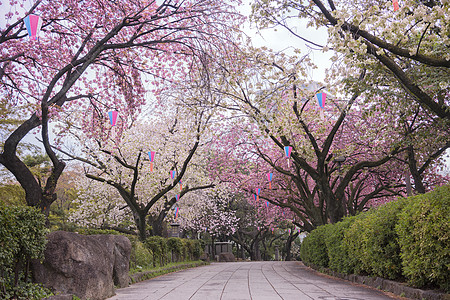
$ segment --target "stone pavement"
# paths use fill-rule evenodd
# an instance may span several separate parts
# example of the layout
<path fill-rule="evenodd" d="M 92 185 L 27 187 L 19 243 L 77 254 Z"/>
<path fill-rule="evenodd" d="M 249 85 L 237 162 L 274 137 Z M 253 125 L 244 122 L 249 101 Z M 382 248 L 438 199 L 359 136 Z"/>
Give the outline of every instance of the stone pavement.
<path fill-rule="evenodd" d="M 346 281 L 325 276 L 311 270 L 298 262 L 236 262 L 232 263 L 214 263 L 210 265 L 181 271 L 169 274 L 135 284 L 128 287 L 116 290 L 116 296 L 108 299 L 115 300 L 137 300 L 142 299 L 181 300 L 185 299 L 208 300 L 222 299 L 237 300 L 244 299 L 261 300 L 290 299 L 301 300 L 306 299 L 329 300 L 376 300 L 393 299 L 380 291 L 359 286 Z"/>

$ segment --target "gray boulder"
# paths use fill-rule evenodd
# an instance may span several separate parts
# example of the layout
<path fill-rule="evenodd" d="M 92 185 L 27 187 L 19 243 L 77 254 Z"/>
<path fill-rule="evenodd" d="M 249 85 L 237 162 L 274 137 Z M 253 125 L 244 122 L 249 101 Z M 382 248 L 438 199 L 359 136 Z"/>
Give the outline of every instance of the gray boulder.
<path fill-rule="evenodd" d="M 218 261 L 221 262 L 234 262 L 235 260 L 235 259 L 234 255 L 230 252 L 223 252 L 219 254 Z"/>
<path fill-rule="evenodd" d="M 85 236 L 74 233 L 61 231 L 51 232 L 47 237 L 48 243 L 44 255 L 45 257 L 42 263 L 37 261 L 33 263 L 33 275 L 35 282 L 41 283 L 55 292 L 59 294 L 72 294 L 77 296 L 82 299 L 98 300 L 105 299 L 114 295 L 114 284 L 120 287 L 126 287 L 129 283 L 129 261 L 131 250 L 131 244 L 127 237 L 112 235 L 97 235 Z"/>

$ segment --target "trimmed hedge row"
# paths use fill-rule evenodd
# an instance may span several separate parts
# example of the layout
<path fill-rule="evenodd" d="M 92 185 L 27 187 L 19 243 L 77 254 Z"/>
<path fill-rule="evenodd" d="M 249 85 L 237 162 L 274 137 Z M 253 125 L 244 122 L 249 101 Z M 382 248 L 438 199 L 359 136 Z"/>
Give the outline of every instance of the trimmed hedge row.
<path fill-rule="evenodd" d="M 198 261 L 203 251 L 203 241 L 199 240 L 185 239 L 172 237 L 170 238 L 165 238 L 158 236 L 153 236 L 149 237 L 142 243 L 136 235 L 126 235 L 129 239 L 132 245 L 132 250 L 130 260 L 130 270 L 135 270 L 144 268 L 161 267 L 173 262 L 194 261 Z M 88 235 L 97 234 L 117 234 L 121 235 L 121 233 L 113 230 L 78 228 L 77 233 Z"/>
<path fill-rule="evenodd" d="M 157 236 L 148 237 L 142 244 L 137 238 L 131 239 L 132 243 L 132 253 L 130 261 L 130 269 L 134 269 L 138 266 L 143 267 L 160 267 L 172 262 L 192 261 L 199 260 L 202 253 L 202 242 L 199 240 L 184 239 L 171 237 L 172 238 L 165 238 Z"/>
<path fill-rule="evenodd" d="M 450 285 L 450 184 L 429 193 L 398 200 L 352 217 L 345 218 L 342 222 L 321 226 L 314 230 L 302 241 L 300 257 L 304 262 L 345 274 L 357 274 L 373 276 L 396 280 L 406 278 L 411 285 L 417 287 L 437 287 L 449 292 Z"/>

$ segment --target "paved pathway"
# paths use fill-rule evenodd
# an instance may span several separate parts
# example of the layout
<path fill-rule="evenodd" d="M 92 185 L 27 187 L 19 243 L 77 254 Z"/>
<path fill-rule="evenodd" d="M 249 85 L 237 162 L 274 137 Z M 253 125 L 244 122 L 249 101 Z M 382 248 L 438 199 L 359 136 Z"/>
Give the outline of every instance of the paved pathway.
<path fill-rule="evenodd" d="M 213 263 L 209 265 L 177 272 L 158 277 L 153 279 L 134 284 L 126 288 L 116 290 L 116 296 L 108 299 L 121 300 L 157 299 L 166 300 L 176 300 L 191 299 L 210 300 L 221 299 L 238 300 L 242 299 L 263 300 L 293 299 L 298 300 L 308 299 L 327 300 L 378 300 L 393 299 L 379 291 L 355 285 L 343 280 L 335 279 L 321 275 L 307 268 L 298 262 L 236 262 L 232 263 Z"/>

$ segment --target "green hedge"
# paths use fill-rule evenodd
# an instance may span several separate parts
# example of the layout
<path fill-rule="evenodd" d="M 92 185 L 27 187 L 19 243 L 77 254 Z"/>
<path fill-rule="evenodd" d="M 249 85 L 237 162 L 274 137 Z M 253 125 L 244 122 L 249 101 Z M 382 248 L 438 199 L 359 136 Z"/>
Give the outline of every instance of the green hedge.
<path fill-rule="evenodd" d="M 154 236 L 146 239 L 144 243 L 145 247 L 150 250 L 153 256 L 153 267 L 163 266 L 170 262 L 176 262 L 194 260 L 198 260 L 202 252 L 202 246 L 200 240 L 195 240 L 176 238 L 172 237 L 167 239 L 158 236 Z"/>
<path fill-rule="evenodd" d="M 172 262 L 193 261 L 198 261 L 203 251 L 203 245 L 201 240 L 197 240 L 176 238 L 165 238 L 158 236 L 149 237 L 142 243 L 136 235 L 126 235 L 129 239 L 132 245 L 132 249 L 130 259 L 130 269 L 133 272 L 139 271 L 139 269 L 146 269 L 158 267 L 162 267 Z M 78 233 L 87 235 L 98 234 L 122 234 L 112 230 L 108 230 L 84 228 L 77 228 Z"/>
<path fill-rule="evenodd" d="M 153 266 L 155 267 L 159 266 L 163 266 L 169 262 L 169 251 L 167 243 L 167 239 L 157 236 L 154 236 L 147 238 L 144 243 L 145 247 L 150 250 L 153 256 Z"/>
<path fill-rule="evenodd" d="M 350 274 L 354 272 L 355 264 L 348 254 L 348 251 L 343 242 L 344 240 L 344 235 L 346 231 L 355 221 L 357 217 L 346 217 L 343 221 L 338 223 L 333 226 L 329 226 L 325 238 L 325 244 L 329 262 L 329 268 L 334 271 L 340 272 L 346 274 Z"/>
<path fill-rule="evenodd" d="M 380 207 L 343 220 L 342 222 L 321 226 L 311 232 L 303 241 L 301 248 L 301 257 L 304 262 L 347 274 L 354 273 L 393 279 L 401 279 L 405 277 L 413 285 L 417 287 L 437 287 L 446 291 L 450 290 L 450 245 L 449 240 L 450 230 L 450 186 L 447 185 L 429 193 L 388 203 Z"/>
<path fill-rule="evenodd" d="M 31 259 L 42 259 L 46 243 L 46 239 L 45 216 L 38 210 L 32 207 L 20 206 L 6 206 L 0 205 L 0 299 L 38 299 L 50 292 L 38 285 L 30 284 L 29 263 Z"/>
<path fill-rule="evenodd" d="M 420 287 L 436 285 L 449 292 L 450 288 L 450 184 L 427 194 L 415 196 L 411 198 L 408 204 L 401 213 L 396 229 L 398 234 L 404 275 L 412 285 Z"/>
<path fill-rule="evenodd" d="M 324 267 L 328 267 L 329 261 L 325 240 L 325 236 L 332 225 L 328 224 L 319 227 L 311 232 L 310 234 L 305 237 L 302 243 L 300 251 L 300 256 L 303 261 L 310 263 L 316 266 Z"/>
<path fill-rule="evenodd" d="M 356 273 L 362 274 L 373 275 L 390 279 L 400 279 L 402 272 L 400 253 L 397 235 L 395 231 L 395 225 L 397 224 L 398 216 L 405 204 L 405 199 L 401 199 L 382 206 L 375 210 L 371 210 L 358 216 L 353 224 L 348 229 L 344 235 L 344 244 L 352 264 Z"/>
<path fill-rule="evenodd" d="M 149 268 L 153 266 L 153 254 L 146 246 L 143 242 L 141 242 L 137 236 L 129 237 L 132 247 L 130 258 L 130 270 L 136 270 L 145 269 Z"/>

